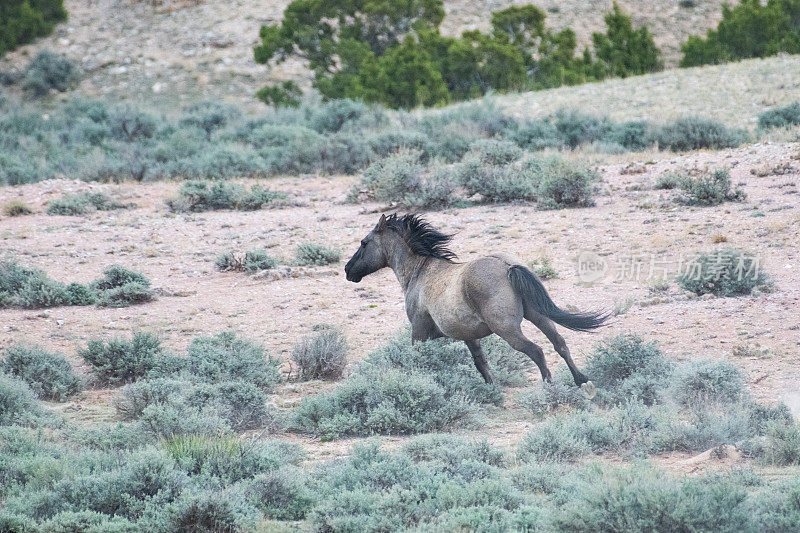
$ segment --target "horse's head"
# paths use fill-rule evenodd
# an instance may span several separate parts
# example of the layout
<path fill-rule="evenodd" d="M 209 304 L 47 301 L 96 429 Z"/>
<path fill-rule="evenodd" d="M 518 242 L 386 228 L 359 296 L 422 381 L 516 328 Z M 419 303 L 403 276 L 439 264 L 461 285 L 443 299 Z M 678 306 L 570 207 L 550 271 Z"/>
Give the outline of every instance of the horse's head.
<path fill-rule="evenodd" d="M 373 230 L 362 239 L 360 247 L 345 266 L 346 280 L 358 283 L 366 276 L 388 266 L 388 259 L 383 245 L 382 238 L 385 234 L 387 218 L 383 214 L 378 223 Z"/>

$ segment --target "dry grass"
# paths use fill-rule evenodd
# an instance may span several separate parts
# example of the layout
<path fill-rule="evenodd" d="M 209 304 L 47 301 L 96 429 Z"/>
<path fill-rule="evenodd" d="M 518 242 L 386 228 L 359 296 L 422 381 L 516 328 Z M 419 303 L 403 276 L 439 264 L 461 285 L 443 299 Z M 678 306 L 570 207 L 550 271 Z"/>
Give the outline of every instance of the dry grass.
<path fill-rule="evenodd" d="M 577 108 L 586 113 L 605 115 L 617 120 L 631 120 L 648 119 L 663 121 L 689 115 L 696 115 L 717 120 L 734 127 L 756 127 L 757 115 L 767 109 L 787 105 L 800 99 L 800 86 L 797 82 L 796 73 L 800 67 L 800 56 L 780 56 L 766 59 L 756 59 L 723 65 L 671 70 L 647 75 L 542 91 L 497 97 L 503 108 L 514 115 L 536 117 L 548 115 L 562 108 Z"/>

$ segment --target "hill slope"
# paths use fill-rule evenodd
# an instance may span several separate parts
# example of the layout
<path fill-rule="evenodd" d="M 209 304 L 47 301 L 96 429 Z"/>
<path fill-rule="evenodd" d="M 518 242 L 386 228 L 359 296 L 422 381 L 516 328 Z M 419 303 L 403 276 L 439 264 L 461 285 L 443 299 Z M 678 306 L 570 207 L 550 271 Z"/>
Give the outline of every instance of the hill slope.
<path fill-rule="evenodd" d="M 288 0 L 210 0 L 195 6 L 193 0 L 65 0 L 71 19 L 56 28 L 54 34 L 9 54 L 0 61 L 0 70 L 18 68 L 40 49 L 47 48 L 64 52 L 83 67 L 87 74 L 80 90 L 87 94 L 108 94 L 123 98 L 150 93 L 192 97 L 215 96 L 247 99 L 271 78 L 307 80 L 307 73 L 299 62 L 288 62 L 270 72 L 253 61 L 252 50 L 258 39 L 260 25 L 279 22 Z M 636 25 L 647 23 L 669 66 L 675 66 L 679 57 L 679 44 L 692 34 L 702 34 L 720 19 L 720 0 L 695 0 L 695 7 L 683 8 L 676 3 L 659 0 L 626 0 L 619 2 L 624 10 L 632 14 Z M 581 47 L 590 41 L 591 32 L 604 29 L 603 16 L 611 9 L 612 1 L 591 2 L 538 0 L 532 3 L 548 12 L 548 24 L 557 29 L 569 26 L 575 30 Z M 528 0 L 475 2 L 445 0 L 446 17 L 442 26 L 444 34 L 457 35 L 467 29 L 487 29 L 491 13 L 513 4 L 528 4 Z"/>

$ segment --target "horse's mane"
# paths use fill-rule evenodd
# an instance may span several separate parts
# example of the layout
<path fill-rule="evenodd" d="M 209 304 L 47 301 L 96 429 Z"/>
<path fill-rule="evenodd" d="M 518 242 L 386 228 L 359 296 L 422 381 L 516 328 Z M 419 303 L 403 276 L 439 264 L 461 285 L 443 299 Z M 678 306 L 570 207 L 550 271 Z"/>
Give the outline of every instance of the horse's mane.
<path fill-rule="evenodd" d="M 451 262 L 458 256 L 448 248 L 448 244 L 454 236 L 441 233 L 435 229 L 426 221 L 418 215 L 409 214 L 399 217 L 394 213 L 386 218 L 387 227 L 397 230 L 414 253 L 418 255 L 440 259 Z"/>

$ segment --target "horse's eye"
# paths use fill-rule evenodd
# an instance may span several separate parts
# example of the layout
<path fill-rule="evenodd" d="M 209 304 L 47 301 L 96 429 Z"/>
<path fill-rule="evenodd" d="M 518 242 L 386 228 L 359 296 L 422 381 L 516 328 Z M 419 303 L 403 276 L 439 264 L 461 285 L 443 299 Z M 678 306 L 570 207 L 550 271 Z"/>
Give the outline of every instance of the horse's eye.
<path fill-rule="evenodd" d="M 361 241 L 361 246 L 366 246 L 368 241 L 364 240 Z"/>

